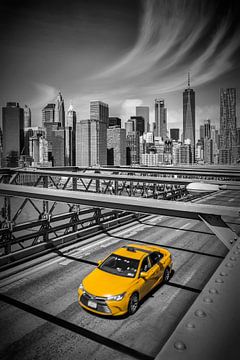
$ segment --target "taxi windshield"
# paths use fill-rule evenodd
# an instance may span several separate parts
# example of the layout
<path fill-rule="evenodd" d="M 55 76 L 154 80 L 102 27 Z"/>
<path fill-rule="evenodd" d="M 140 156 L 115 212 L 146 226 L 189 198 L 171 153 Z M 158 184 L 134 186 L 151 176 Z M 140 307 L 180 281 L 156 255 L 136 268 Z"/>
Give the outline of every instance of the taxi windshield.
<path fill-rule="evenodd" d="M 137 271 L 139 264 L 139 260 L 129 258 L 120 256 L 115 254 L 111 254 L 100 266 L 99 269 L 117 275 L 121 276 L 134 278 L 137 272 Z"/>

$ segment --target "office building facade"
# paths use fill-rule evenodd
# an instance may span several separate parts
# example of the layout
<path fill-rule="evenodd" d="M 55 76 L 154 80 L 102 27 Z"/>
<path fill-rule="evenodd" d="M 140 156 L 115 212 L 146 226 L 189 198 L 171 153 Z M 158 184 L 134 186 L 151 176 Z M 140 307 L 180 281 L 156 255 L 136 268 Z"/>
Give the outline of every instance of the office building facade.
<path fill-rule="evenodd" d="M 56 100 L 55 107 L 55 122 L 56 122 L 60 123 L 60 127 L 64 128 L 65 126 L 65 116 L 64 101 L 61 93 L 59 91 L 59 93 Z"/>
<path fill-rule="evenodd" d="M 147 106 L 137 106 L 136 109 L 136 117 L 142 117 L 144 120 L 144 131 L 145 133 L 149 132 L 150 128 L 149 119 L 149 107 Z"/>
<path fill-rule="evenodd" d="M 90 122 L 91 132 L 91 165 L 107 165 L 107 128 L 109 116 L 109 109 L 108 104 L 104 103 L 100 101 L 90 101 L 90 116 L 91 124 Z"/>
<path fill-rule="evenodd" d="M 178 141 L 179 139 L 179 129 L 177 128 L 171 128 L 170 131 L 170 139 L 173 140 Z"/>
<path fill-rule="evenodd" d="M 76 166 L 82 167 L 87 167 L 91 166 L 91 121 L 92 120 L 88 119 L 86 120 L 82 120 L 76 123 Z"/>
<path fill-rule="evenodd" d="M 65 148 L 66 146 L 65 152 L 66 150 L 66 165 L 69 164 L 69 166 L 75 166 L 76 164 L 76 125 L 77 119 L 76 112 L 73 107 L 71 103 L 67 112 L 66 127 L 66 138 L 65 136 L 66 141 Z"/>
<path fill-rule="evenodd" d="M 108 119 L 108 123 L 107 127 L 111 127 L 113 126 L 117 127 L 116 126 L 121 128 L 121 119 L 117 117 L 109 117 Z"/>
<path fill-rule="evenodd" d="M 126 130 L 122 129 L 117 126 L 115 127 L 111 127 L 107 129 L 107 151 L 108 159 L 107 164 L 110 165 L 120 166 L 121 165 L 126 165 Z"/>
<path fill-rule="evenodd" d="M 167 109 L 165 108 L 164 101 L 163 99 L 155 99 L 155 125 L 156 127 L 155 132 L 155 136 L 163 138 L 162 139 L 162 140 L 166 140 L 167 136 Z"/>
<path fill-rule="evenodd" d="M 23 108 L 21 108 L 17 102 L 8 102 L 6 106 L 2 108 L 2 127 L 3 155 L 2 153 L 3 159 L 3 166 L 12 167 L 18 167 L 18 161 L 24 149 L 24 112 Z"/>
<path fill-rule="evenodd" d="M 219 161 L 220 164 L 233 164 L 237 162 L 236 156 L 234 150 L 237 144 L 237 136 L 236 113 L 236 88 L 228 88 L 226 89 L 221 89 L 220 92 L 220 138 Z"/>
<path fill-rule="evenodd" d="M 26 105 L 24 107 L 24 129 L 30 127 L 31 127 L 31 112 L 30 108 Z"/>

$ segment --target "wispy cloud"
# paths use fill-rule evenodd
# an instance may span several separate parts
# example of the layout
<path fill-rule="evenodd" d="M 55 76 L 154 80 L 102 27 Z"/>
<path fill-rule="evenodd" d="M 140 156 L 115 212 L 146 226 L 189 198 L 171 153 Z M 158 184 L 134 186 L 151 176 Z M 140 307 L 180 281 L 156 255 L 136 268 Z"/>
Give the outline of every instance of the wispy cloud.
<path fill-rule="evenodd" d="M 117 82 L 119 86 L 124 86 L 126 80 L 131 81 L 135 86 L 140 87 L 150 94 L 161 92 L 165 93 L 182 89 L 186 82 L 186 74 L 190 69 L 194 87 L 215 79 L 235 66 L 232 58 L 239 45 L 239 28 L 230 35 L 231 17 L 228 11 L 220 18 L 215 18 L 217 2 L 196 1 L 156 0 L 144 0 L 143 5 L 144 12 L 137 42 L 131 51 L 109 68 L 99 74 L 99 79 L 106 80 L 108 79 Z"/>

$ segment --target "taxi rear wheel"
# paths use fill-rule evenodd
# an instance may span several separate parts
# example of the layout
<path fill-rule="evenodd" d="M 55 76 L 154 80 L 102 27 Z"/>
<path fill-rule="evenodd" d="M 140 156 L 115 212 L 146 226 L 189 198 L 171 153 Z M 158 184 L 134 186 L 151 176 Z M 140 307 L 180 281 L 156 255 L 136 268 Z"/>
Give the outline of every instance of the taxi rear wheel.
<path fill-rule="evenodd" d="M 137 310 L 139 306 L 139 299 L 138 292 L 137 294 L 136 292 L 132 294 L 129 300 L 128 309 L 128 311 L 129 315 L 130 315 L 134 314 Z"/>

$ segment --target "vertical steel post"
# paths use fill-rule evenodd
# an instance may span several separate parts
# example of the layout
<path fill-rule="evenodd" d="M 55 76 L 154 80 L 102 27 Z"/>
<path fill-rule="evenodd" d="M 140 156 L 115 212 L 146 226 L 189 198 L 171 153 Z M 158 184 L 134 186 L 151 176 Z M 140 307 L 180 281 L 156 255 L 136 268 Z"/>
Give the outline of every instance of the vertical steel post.
<path fill-rule="evenodd" d="M 49 204 L 48 200 L 43 200 L 43 212 L 42 216 L 45 221 L 43 225 L 42 226 L 43 231 L 44 229 L 43 239 L 44 241 L 48 241 L 49 239 L 48 231 L 49 227 Z M 43 186 L 44 188 L 48 188 L 48 176 L 44 176 L 43 179 Z"/>
<path fill-rule="evenodd" d="M 3 228 L 6 228 L 7 230 L 6 234 L 4 237 L 4 241 L 5 239 L 7 243 L 6 244 L 4 247 L 5 254 L 7 254 L 11 253 L 11 247 L 12 229 L 12 225 L 13 225 L 11 221 L 11 207 L 10 196 L 5 196 L 4 199 L 4 217 Z"/>

